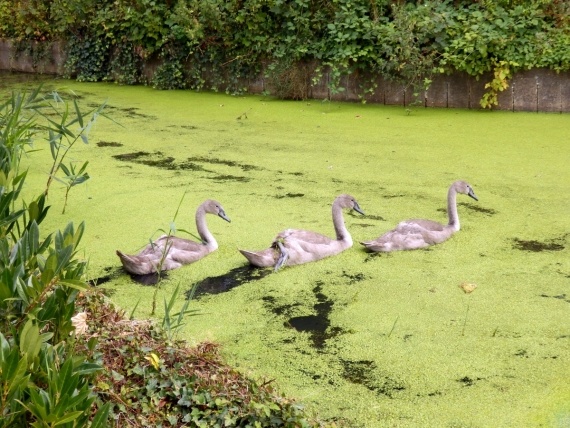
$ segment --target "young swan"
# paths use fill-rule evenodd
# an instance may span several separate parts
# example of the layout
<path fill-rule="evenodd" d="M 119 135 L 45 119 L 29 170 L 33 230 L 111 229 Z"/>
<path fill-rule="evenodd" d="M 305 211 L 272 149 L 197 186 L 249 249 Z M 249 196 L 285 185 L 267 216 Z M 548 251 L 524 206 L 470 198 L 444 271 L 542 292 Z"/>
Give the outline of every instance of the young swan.
<path fill-rule="evenodd" d="M 357 212 L 364 215 L 354 197 L 344 194 L 335 199 L 332 206 L 332 213 L 333 223 L 336 234 L 336 240 L 315 232 L 295 229 L 288 229 L 278 234 L 268 249 L 254 252 L 245 250 L 239 250 L 249 261 L 253 265 L 259 267 L 274 267 L 275 272 L 284 265 L 290 266 L 314 261 L 337 254 L 351 247 L 353 243 L 351 236 L 345 225 L 342 212 L 343 208 L 353 209 Z"/>
<path fill-rule="evenodd" d="M 206 222 L 206 214 L 214 214 L 229 222 L 230 221 L 220 203 L 214 200 L 206 200 L 197 209 L 195 217 L 197 230 L 202 242 L 198 243 L 193 241 L 172 236 L 163 235 L 152 243 L 147 245 L 143 250 L 136 255 L 127 255 L 118 250 L 116 252 L 120 259 L 125 270 L 132 274 L 143 275 L 154 273 L 160 270 L 172 270 L 199 260 L 218 248 L 218 243 L 208 229 Z"/>
<path fill-rule="evenodd" d="M 449 187 L 447 202 L 447 208 L 449 220 L 448 224 L 444 225 L 434 221 L 422 219 L 413 219 L 400 222 L 395 228 L 376 239 L 368 242 L 361 242 L 368 250 L 376 252 L 387 252 L 399 250 L 412 250 L 426 247 L 443 242 L 449 238 L 456 232 L 460 230 L 460 224 L 457 211 L 456 196 L 457 193 L 465 194 L 476 200 L 478 200 L 471 186 L 467 183 L 463 181 L 456 181 Z"/>

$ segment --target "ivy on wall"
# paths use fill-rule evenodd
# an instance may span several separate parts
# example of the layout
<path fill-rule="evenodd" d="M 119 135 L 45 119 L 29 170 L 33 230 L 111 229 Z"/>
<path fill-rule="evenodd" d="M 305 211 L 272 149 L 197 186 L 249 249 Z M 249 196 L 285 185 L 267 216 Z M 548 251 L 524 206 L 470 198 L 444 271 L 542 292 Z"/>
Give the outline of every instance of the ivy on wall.
<path fill-rule="evenodd" d="M 489 72 L 493 76 L 486 105 L 493 105 L 493 88 L 504 88 L 513 72 L 542 66 L 557 71 L 570 70 L 570 4 L 563 0 L 434 0 L 416 1 L 394 0 L 35 0 L 0 0 L 0 37 L 28 40 L 62 39 L 68 41 L 67 75 L 86 81 L 112 80 L 128 84 L 142 83 L 144 64 L 157 60 L 160 64 L 150 84 L 160 89 L 181 88 L 224 90 L 233 93 L 243 92 L 242 79 L 265 73 L 278 95 L 287 98 L 301 98 L 307 94 L 306 86 L 316 81 L 327 71 L 330 93 L 342 92 L 341 77 L 353 73 L 381 75 L 417 89 L 429 84 L 433 74 L 461 71 L 477 77 Z M 374 89 L 372 84 L 361 88 L 363 97 Z M 319 67 L 307 67 L 314 62 Z"/>

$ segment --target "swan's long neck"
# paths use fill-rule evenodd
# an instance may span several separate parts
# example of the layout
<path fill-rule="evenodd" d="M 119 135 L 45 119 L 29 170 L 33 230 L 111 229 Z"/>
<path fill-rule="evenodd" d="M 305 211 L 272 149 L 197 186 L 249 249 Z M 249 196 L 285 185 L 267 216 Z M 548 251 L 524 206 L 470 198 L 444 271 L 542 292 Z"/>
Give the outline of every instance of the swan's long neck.
<path fill-rule="evenodd" d="M 353 243 L 351 236 L 346 227 L 344 221 L 343 215 L 342 208 L 339 204 L 335 202 L 332 207 L 332 215 L 334 228 L 336 233 L 336 237 L 338 241 L 342 241 L 350 247 Z"/>
<path fill-rule="evenodd" d="M 209 230 L 207 226 L 206 219 L 206 211 L 201 205 L 196 212 L 196 225 L 198 233 L 202 241 L 207 247 L 213 251 L 218 248 L 218 244 L 216 240 Z"/>
<path fill-rule="evenodd" d="M 457 209 L 456 196 L 456 190 L 453 186 L 449 188 L 448 195 L 447 209 L 448 213 L 448 226 L 452 228 L 455 232 L 460 230 L 460 223 Z"/>

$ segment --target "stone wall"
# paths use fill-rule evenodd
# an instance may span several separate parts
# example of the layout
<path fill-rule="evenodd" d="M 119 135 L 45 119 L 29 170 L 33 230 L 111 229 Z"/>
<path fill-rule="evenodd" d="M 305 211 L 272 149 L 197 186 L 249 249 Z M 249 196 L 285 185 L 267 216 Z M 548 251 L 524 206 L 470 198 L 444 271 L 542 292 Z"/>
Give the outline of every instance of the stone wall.
<path fill-rule="evenodd" d="M 6 70 L 23 72 L 62 75 L 64 70 L 65 55 L 63 44 L 58 42 L 48 43 L 33 42 L 32 49 L 37 54 L 33 55 L 29 52 L 25 51 L 18 52 L 18 48 L 17 44 L 9 40 L 4 40 L 0 39 L 0 70 Z"/>
<path fill-rule="evenodd" d="M 513 111 L 570 112 L 570 72 L 557 73 L 547 69 L 535 69 L 519 72 L 512 78 L 508 89 L 500 93 L 498 98 L 499 104 L 496 109 Z M 464 73 L 457 73 L 449 75 L 440 75 L 435 77 L 429 89 L 419 94 L 419 105 L 426 107 L 480 109 L 479 101 L 485 91 L 484 84 L 492 79 L 491 74 L 481 76 L 478 80 Z M 10 41 L 0 39 L 0 70 L 8 70 L 24 72 L 53 74 L 62 75 L 65 58 L 65 52 L 62 43 L 52 43 L 35 59 L 28 52 L 17 52 L 16 45 Z M 360 101 L 358 84 L 362 81 L 370 82 L 371 76 L 350 75 L 342 79 L 341 85 L 345 90 L 337 94 L 331 94 L 328 85 L 328 77 L 325 72 L 320 82 L 308 89 L 310 98 L 319 99 L 330 99 L 342 101 Z M 411 89 L 379 77 L 373 77 L 377 87 L 374 92 L 366 96 L 366 102 L 373 103 L 407 106 L 415 101 Z M 268 89 L 264 77 L 246 83 L 251 93 L 260 93 Z M 146 64 L 144 75 L 150 80 L 156 68 L 156 64 Z"/>

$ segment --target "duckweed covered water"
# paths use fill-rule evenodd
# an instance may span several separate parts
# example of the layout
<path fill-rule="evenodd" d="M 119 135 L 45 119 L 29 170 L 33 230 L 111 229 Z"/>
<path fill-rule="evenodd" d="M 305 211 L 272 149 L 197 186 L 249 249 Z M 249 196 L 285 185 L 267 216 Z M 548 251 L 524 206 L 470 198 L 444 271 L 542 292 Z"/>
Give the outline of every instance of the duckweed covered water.
<path fill-rule="evenodd" d="M 235 97 L 186 91 L 156 91 L 150 88 L 47 80 L 45 89 L 73 90 L 87 106 L 109 101 L 108 113 L 122 126 L 100 119 L 92 131 L 89 145 L 78 146 L 71 155 L 78 161 L 89 160 L 90 181 L 72 190 L 65 215 L 60 215 L 64 191 L 56 187 L 49 193 L 52 211 L 44 230 L 86 220 L 87 228 L 83 242 L 93 281 L 112 292 L 112 299 L 128 313 L 136 306 L 135 316 L 148 318 L 155 287 L 138 284 L 122 271 L 114 250 L 134 253 L 168 227 L 185 192 L 176 227 L 194 232 L 194 210 L 203 199 L 214 198 L 221 202 L 232 221 L 230 225 L 210 215 L 207 221 L 221 248 L 198 263 L 172 272 L 160 285 L 158 308 L 179 283 L 187 291 L 202 287 L 190 306 L 198 314 L 189 318 L 180 336 L 193 343 L 208 339 L 221 343 L 227 359 L 246 373 L 273 380 L 279 390 L 298 399 L 323 419 L 341 421 L 350 427 L 567 427 L 570 423 L 570 196 L 570 115 L 423 109 L 414 109 L 409 115 L 400 107 L 331 103 L 278 101 L 260 96 Z M 289 227 L 306 228 L 333 236 L 329 205 L 340 192 L 354 195 L 367 216 L 344 214 L 356 246 L 338 256 L 274 273 L 249 269 L 237 249 L 265 249 L 277 232 Z M 474 188 L 480 202 L 458 196 L 461 230 L 451 240 L 426 250 L 380 254 L 366 254 L 357 242 L 374 238 L 406 218 L 417 217 L 445 221 L 446 190 L 455 179 L 466 179 Z M 30 175 L 41 190 L 47 178 L 49 152 L 42 142 L 35 143 L 45 150 L 29 155 Z M 478 287 L 468 295 L 459 286 L 466 282 Z"/>

